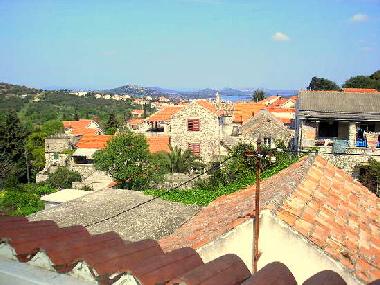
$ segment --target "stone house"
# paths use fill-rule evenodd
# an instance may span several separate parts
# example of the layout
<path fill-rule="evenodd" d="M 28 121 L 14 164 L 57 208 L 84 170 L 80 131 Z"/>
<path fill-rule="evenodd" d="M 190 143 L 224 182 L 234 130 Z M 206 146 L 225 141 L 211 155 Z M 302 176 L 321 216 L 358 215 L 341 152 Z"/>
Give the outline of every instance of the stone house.
<path fill-rule="evenodd" d="M 300 91 L 296 111 L 296 140 L 297 148 L 301 150 L 308 149 L 316 149 L 335 162 L 337 166 L 341 167 L 350 172 L 356 164 L 366 162 L 370 156 L 380 160 L 380 147 L 379 143 L 380 135 L 380 93 L 375 90 L 352 89 L 341 91 Z"/>
<path fill-rule="evenodd" d="M 158 135 L 163 134 L 168 135 L 170 132 L 170 123 L 173 116 L 175 114 L 181 110 L 186 105 L 168 105 L 170 106 L 165 106 L 163 107 L 155 113 L 150 116 L 146 121 L 149 125 L 149 129 L 147 130 L 151 135 L 156 134 Z"/>
<path fill-rule="evenodd" d="M 194 155 L 200 156 L 204 161 L 209 162 L 215 159 L 221 155 L 221 147 L 220 143 L 221 133 L 220 121 L 217 110 L 213 104 L 205 100 L 195 100 L 174 114 L 171 119 L 170 124 L 171 145 L 185 150 L 190 149 Z"/>
<path fill-rule="evenodd" d="M 284 125 L 284 123 L 277 119 L 273 114 L 266 110 L 261 110 L 258 114 L 251 118 L 247 121 L 241 126 L 241 142 L 255 144 L 260 136 L 264 145 L 268 147 L 272 148 L 276 147 L 276 142 L 282 141 L 285 145 L 289 145 L 294 135 L 294 132 Z"/>

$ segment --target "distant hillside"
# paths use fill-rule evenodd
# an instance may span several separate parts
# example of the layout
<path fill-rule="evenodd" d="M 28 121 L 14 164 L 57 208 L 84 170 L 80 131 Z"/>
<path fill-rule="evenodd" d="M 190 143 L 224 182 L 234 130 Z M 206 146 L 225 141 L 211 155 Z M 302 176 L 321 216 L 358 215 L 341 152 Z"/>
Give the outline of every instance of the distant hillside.
<path fill-rule="evenodd" d="M 11 84 L 7 83 L 0 82 L 0 95 L 9 95 L 7 96 L 21 95 L 19 96 L 26 94 L 35 94 L 41 92 L 41 90 L 24 86 Z"/>

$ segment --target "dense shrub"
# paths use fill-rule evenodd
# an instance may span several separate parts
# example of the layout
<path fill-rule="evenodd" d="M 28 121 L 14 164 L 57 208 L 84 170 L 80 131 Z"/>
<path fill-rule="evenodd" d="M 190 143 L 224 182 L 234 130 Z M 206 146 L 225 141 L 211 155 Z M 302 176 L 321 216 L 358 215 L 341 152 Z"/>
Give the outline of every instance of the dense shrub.
<path fill-rule="evenodd" d="M 239 145 L 232 151 L 228 160 L 221 167 L 215 166 L 210 171 L 210 177 L 197 183 L 194 189 L 186 190 L 173 190 L 165 192 L 164 190 L 146 190 L 145 194 L 162 197 L 162 199 L 189 204 L 195 204 L 205 206 L 220 196 L 232 193 L 241 189 L 249 185 L 254 184 L 256 180 L 255 173 L 256 162 L 254 157 L 248 158 L 244 155 L 245 151 L 254 150 L 253 145 Z M 276 162 L 272 163 L 265 159 L 262 160 L 262 166 L 261 179 L 267 178 L 279 172 L 298 160 L 298 157 L 284 152 L 275 151 L 273 154 L 276 158 Z M 268 151 L 263 149 L 263 152 Z"/>
<path fill-rule="evenodd" d="M 0 191 L 0 211 L 8 215 L 17 216 L 25 216 L 41 210 L 44 208 L 44 203 L 40 199 L 41 196 L 55 192 L 56 190 L 50 186 L 45 184 L 27 184 L 23 185 L 20 185 L 17 187 L 6 189 Z"/>
<path fill-rule="evenodd" d="M 380 196 L 380 162 L 376 161 L 376 160 L 372 158 L 368 160 L 368 165 L 362 166 L 360 166 L 359 181 L 368 188 L 371 192 L 375 193 L 379 198 Z"/>
<path fill-rule="evenodd" d="M 53 173 L 49 174 L 48 180 L 46 181 L 50 186 L 55 188 L 64 189 L 71 188 L 72 186 L 72 182 L 79 182 L 81 181 L 81 177 L 79 173 L 77 172 L 70 171 L 68 168 L 64 167 L 60 167 Z"/>

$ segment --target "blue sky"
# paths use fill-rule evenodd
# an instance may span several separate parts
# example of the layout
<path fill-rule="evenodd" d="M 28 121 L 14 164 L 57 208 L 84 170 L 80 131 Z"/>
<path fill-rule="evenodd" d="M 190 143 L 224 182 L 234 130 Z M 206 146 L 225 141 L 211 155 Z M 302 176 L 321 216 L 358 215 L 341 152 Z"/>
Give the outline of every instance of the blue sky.
<path fill-rule="evenodd" d="M 147 86 L 158 86 L 172 88 L 186 88 L 259 87 L 277 89 L 303 89 L 314 75 L 329 78 L 340 84 L 352 75 L 369 74 L 380 68 L 380 0 L 257 0 L 126 0 L 122 1 L 70 0 L 55 1 L 33 0 L 0 0 L 0 81 L 23 84 L 43 88 L 54 86 L 73 88 L 109 88 L 131 83 Z"/>

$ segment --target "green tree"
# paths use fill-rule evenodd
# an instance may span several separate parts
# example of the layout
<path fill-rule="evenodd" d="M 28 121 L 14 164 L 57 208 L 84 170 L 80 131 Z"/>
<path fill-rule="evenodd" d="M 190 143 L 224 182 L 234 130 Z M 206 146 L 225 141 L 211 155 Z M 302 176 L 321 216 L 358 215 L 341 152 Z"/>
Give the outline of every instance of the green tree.
<path fill-rule="evenodd" d="M 266 95 L 266 93 L 261 89 L 257 89 L 253 92 L 252 96 L 252 100 L 255 102 L 258 102 L 264 99 L 265 99 Z"/>
<path fill-rule="evenodd" d="M 27 170 L 26 159 L 25 140 L 27 133 L 20 121 L 15 111 L 11 111 L 6 114 L 4 122 L 0 123 L 0 185 L 7 181 L 12 184 L 16 183 L 25 182 L 27 181 Z"/>
<path fill-rule="evenodd" d="M 370 78 L 375 80 L 380 81 L 380 70 L 378 70 L 374 72 L 370 77 Z"/>
<path fill-rule="evenodd" d="M 113 135 L 116 131 L 118 127 L 118 123 L 116 118 L 115 115 L 116 114 L 111 113 L 109 116 L 109 118 L 106 125 L 105 131 L 107 135 Z"/>
<path fill-rule="evenodd" d="M 345 88 L 367 88 L 374 89 L 379 88 L 379 82 L 375 79 L 372 78 L 368 76 L 358 75 L 360 76 L 356 76 L 352 77 L 345 82 L 343 86 Z M 373 75 L 376 76 L 376 74 Z"/>
<path fill-rule="evenodd" d="M 72 182 L 79 182 L 83 179 L 81 179 L 81 175 L 77 172 L 71 171 L 66 167 L 60 167 L 53 173 L 49 174 L 49 176 L 46 182 L 49 185 L 54 188 L 63 189 L 71 188 L 72 186 Z"/>
<path fill-rule="evenodd" d="M 338 91 L 342 89 L 334 82 L 330 80 L 323 78 L 313 77 L 308 87 L 306 88 L 309 90 L 316 90 L 314 91 L 323 90 L 336 90 Z"/>
<path fill-rule="evenodd" d="M 100 170 L 107 171 L 115 180 L 119 182 L 121 186 L 130 189 L 142 189 L 145 187 L 149 187 L 150 183 L 160 181 L 162 177 L 161 165 L 156 160 L 153 155 L 149 152 L 148 144 L 145 137 L 141 134 L 136 134 L 131 132 L 127 132 L 116 136 L 108 143 L 106 148 L 95 153 L 94 158 L 95 167 Z"/>
<path fill-rule="evenodd" d="M 172 173 L 186 173 L 193 169 L 199 169 L 203 167 L 204 166 L 198 157 L 194 156 L 190 150 L 186 150 L 184 151 L 181 149 L 177 147 L 173 148 L 170 146 L 170 148 L 171 152 L 167 154 L 168 167 L 169 169 Z"/>

